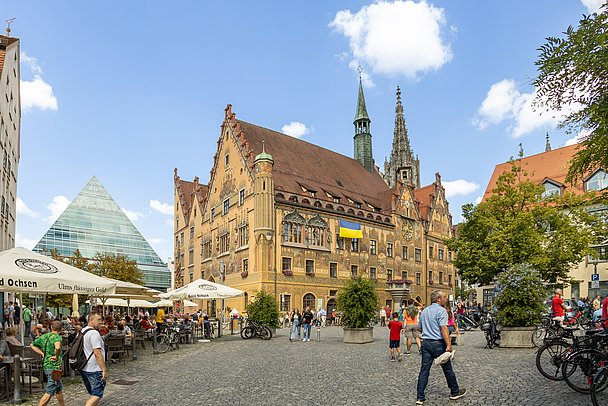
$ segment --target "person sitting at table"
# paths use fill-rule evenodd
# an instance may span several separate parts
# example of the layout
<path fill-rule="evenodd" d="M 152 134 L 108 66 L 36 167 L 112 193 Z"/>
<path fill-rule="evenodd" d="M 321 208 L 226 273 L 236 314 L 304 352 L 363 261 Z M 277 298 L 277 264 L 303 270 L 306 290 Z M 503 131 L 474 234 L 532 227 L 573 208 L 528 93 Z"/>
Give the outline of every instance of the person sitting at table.
<path fill-rule="evenodd" d="M 6 329 L 6 342 L 12 345 L 17 346 L 22 346 L 22 345 L 16 337 L 16 328 L 14 327 L 10 327 Z"/>
<path fill-rule="evenodd" d="M 143 316 L 143 318 L 140 323 L 140 325 L 144 331 L 152 330 L 153 326 L 150 322 L 148 316 Z"/>
<path fill-rule="evenodd" d="M 123 331 L 125 335 L 125 344 L 130 345 L 132 340 L 133 335 L 131 329 L 127 324 L 126 320 L 122 319 L 124 320 L 121 320 L 117 327 L 118 327 L 118 329 Z"/>
<path fill-rule="evenodd" d="M 35 339 L 43 335 L 43 332 L 44 328 L 42 324 L 36 324 L 32 329 L 31 334 L 33 339 Z"/>

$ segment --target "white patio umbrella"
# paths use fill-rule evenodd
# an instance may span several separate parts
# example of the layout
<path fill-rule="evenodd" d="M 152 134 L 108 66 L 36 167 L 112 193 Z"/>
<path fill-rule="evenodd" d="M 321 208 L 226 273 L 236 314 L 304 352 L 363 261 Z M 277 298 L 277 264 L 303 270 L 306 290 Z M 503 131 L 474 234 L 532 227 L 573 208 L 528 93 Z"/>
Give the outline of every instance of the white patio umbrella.
<path fill-rule="evenodd" d="M 23 248 L 13 248 L 0 253 L 0 291 L 6 291 L 19 293 L 42 294 L 50 293 L 55 294 L 66 294 L 105 295 L 115 293 L 116 283 L 88 272 Z"/>
<path fill-rule="evenodd" d="M 202 279 L 198 279 L 182 287 L 166 293 L 161 294 L 160 297 L 164 299 L 180 300 L 187 299 L 222 299 L 240 296 L 244 293 L 243 291 Z"/>
<path fill-rule="evenodd" d="M 105 301 L 105 305 L 109 306 L 130 307 L 150 308 L 155 307 L 155 304 L 148 301 L 147 300 L 135 299 L 128 301 L 124 299 L 118 298 L 109 298 Z M 86 301 L 89 302 L 91 301 Z"/>

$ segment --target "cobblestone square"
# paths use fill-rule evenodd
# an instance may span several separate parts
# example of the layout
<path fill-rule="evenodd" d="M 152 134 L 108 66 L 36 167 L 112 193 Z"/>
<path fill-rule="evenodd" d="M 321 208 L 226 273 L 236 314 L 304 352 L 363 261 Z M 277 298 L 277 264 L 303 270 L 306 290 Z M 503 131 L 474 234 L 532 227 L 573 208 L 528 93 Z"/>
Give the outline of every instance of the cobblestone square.
<path fill-rule="evenodd" d="M 322 328 L 321 343 L 313 339 L 309 342 L 289 342 L 287 329 L 278 329 L 276 337 L 269 341 L 255 339 L 246 341 L 235 335 L 203 343 L 183 345 L 177 351 L 156 355 L 145 353 L 136 361 L 127 361 L 126 365 L 110 365 L 104 405 L 312 405 L 365 405 L 414 404 L 417 376 L 420 365 L 420 357 L 414 345 L 412 355 L 391 364 L 388 349 L 388 329 L 378 327 L 374 329 L 375 342 L 365 345 L 348 345 L 341 342 L 342 330 L 337 327 Z M 469 331 L 464 336 L 464 345 L 456 348 L 454 366 L 460 386 L 469 390 L 468 394 L 459 401 L 450 401 L 448 388 L 440 368 L 433 367 L 427 391 L 427 405 L 542 405 L 563 406 L 590 405 L 589 397 L 571 391 L 564 383 L 545 380 L 536 370 L 534 350 L 484 349 L 484 339 L 481 331 Z M 82 405 L 86 397 L 83 385 L 77 381 L 66 384 L 67 405 Z M 119 380 L 138 381 L 132 385 L 113 384 Z"/>

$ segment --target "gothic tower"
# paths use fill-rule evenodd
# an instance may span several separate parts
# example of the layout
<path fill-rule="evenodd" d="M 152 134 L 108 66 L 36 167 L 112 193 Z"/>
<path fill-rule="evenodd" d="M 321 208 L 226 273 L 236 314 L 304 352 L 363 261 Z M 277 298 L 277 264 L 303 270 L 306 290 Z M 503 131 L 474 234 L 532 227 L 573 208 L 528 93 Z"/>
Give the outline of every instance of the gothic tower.
<path fill-rule="evenodd" d="M 273 264 L 275 222 L 274 197 L 274 192 L 272 172 L 274 162 L 272 156 L 266 153 L 264 143 L 262 152 L 255 157 L 254 164 L 255 175 L 254 184 L 254 234 L 256 246 L 255 265 L 255 270 L 263 272 L 271 272 Z"/>
<path fill-rule="evenodd" d="M 361 76 L 360 79 L 356 115 L 353 123 L 355 127 L 354 146 L 354 159 L 358 160 L 368 171 L 372 172 L 375 170 L 375 166 L 373 158 L 372 148 L 371 121 L 368 115 L 365 102 L 361 79 Z"/>
<path fill-rule="evenodd" d="M 420 188 L 420 163 L 418 158 L 414 156 L 411 146 L 405 121 L 400 88 L 397 86 L 397 101 L 395 111 L 395 119 L 394 136 L 390 160 L 385 159 L 384 168 L 384 178 L 389 187 L 394 187 L 398 180 L 415 188 Z"/>

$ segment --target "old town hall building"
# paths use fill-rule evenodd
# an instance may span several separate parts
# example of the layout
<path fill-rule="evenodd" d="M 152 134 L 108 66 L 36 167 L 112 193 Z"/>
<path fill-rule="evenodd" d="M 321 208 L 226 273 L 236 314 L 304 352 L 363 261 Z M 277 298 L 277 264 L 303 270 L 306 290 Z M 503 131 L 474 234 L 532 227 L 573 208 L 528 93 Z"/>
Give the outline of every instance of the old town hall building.
<path fill-rule="evenodd" d="M 248 300 L 260 289 L 277 295 L 282 312 L 304 307 L 333 309 L 336 295 L 350 278 L 360 276 L 376 281 L 381 305 L 397 306 L 404 297 L 413 297 L 427 304 L 431 290 L 437 288 L 454 293 L 455 273 L 444 239 L 452 237 L 452 221 L 440 175 L 436 174 L 432 184 L 420 188 L 420 162 L 413 154 L 406 126 L 400 92 L 398 88 L 392 151 L 382 174 L 373 159 L 371 123 L 360 82 L 354 126 L 354 159 L 290 136 L 238 119 L 231 106 L 227 105 L 208 184 L 202 184 L 196 176 L 193 182 L 182 180 L 175 169 L 174 229 L 175 233 L 175 286 L 179 287 L 201 277 L 244 290 L 245 297 L 228 300 L 226 305 L 242 311 Z"/>

